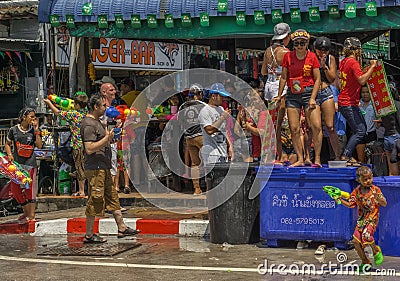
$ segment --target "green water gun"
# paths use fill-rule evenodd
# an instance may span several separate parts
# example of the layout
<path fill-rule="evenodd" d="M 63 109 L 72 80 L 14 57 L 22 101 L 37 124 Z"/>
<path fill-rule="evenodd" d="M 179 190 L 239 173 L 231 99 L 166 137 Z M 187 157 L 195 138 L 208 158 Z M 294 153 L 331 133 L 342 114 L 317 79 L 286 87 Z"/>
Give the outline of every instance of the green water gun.
<path fill-rule="evenodd" d="M 331 198 L 335 200 L 337 199 L 337 204 L 341 204 L 341 202 L 340 198 L 350 199 L 350 194 L 347 192 L 343 191 L 340 189 L 336 187 L 332 186 L 323 186 L 323 191 L 328 194 Z"/>

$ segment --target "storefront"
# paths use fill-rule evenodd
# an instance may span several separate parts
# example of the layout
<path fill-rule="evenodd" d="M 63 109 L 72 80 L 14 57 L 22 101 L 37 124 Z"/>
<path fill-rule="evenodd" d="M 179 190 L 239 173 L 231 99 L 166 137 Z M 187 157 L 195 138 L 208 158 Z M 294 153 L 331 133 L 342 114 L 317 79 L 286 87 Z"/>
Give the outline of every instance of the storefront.
<path fill-rule="evenodd" d="M 293 30 L 300 28 L 306 29 L 315 36 L 328 35 L 334 43 L 340 44 L 348 36 L 356 33 L 362 42 L 366 42 L 389 30 L 400 28 L 400 8 L 395 1 L 265 1 L 225 0 L 171 0 L 167 1 L 149 0 L 103 0 L 81 1 L 59 0 L 42 0 L 39 4 L 39 22 L 50 23 L 53 28 L 67 27 L 70 36 L 90 38 L 88 46 L 99 38 L 122 39 L 135 39 L 144 42 L 165 42 L 170 45 L 179 45 L 188 46 L 187 55 L 183 57 L 184 69 L 192 66 L 218 68 L 241 76 L 255 73 L 256 59 L 248 61 L 247 54 L 255 58 L 260 56 L 254 54 L 264 50 L 268 44 L 264 38 L 270 38 L 275 24 L 283 21 L 288 23 Z M 116 63 L 119 69 L 131 70 L 133 76 L 137 76 L 136 67 L 131 68 L 132 64 Z M 165 71 L 166 65 L 151 65 L 153 71 Z M 257 45 L 246 46 L 247 41 L 254 38 L 260 39 Z M 97 78 L 102 76 L 104 68 L 96 66 Z M 192 50 L 198 46 L 206 46 L 198 54 Z M 240 55 L 244 51 L 246 59 Z M 146 68 L 139 71 L 151 71 Z M 218 55 L 212 56 L 213 50 Z M 86 65 L 91 61 L 86 61 Z M 243 66 L 243 61 L 247 61 Z"/>

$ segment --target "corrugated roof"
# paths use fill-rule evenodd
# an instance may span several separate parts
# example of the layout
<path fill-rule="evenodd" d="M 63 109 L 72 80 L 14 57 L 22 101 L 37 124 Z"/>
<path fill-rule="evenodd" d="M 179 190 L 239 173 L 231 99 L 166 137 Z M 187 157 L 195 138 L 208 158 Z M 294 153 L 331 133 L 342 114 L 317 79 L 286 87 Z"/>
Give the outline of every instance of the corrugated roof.
<path fill-rule="evenodd" d="M 299 8 L 303 12 L 308 12 L 309 7 L 319 7 L 320 11 L 327 11 L 329 5 L 337 5 L 339 9 L 344 10 L 347 3 L 355 3 L 358 8 L 365 8 L 365 3 L 370 0 L 227 0 L 228 4 L 228 9 L 226 13 L 217 12 L 218 0 L 114 0 L 91 0 L 93 7 L 93 16 L 82 16 L 82 7 L 89 0 L 41 0 L 39 3 L 39 22 L 49 22 L 49 15 L 54 14 L 59 15 L 61 21 L 66 21 L 65 15 L 75 14 L 75 22 L 97 22 L 97 15 L 107 15 L 108 21 L 113 21 L 116 14 L 122 14 L 125 20 L 128 20 L 132 14 L 139 14 L 142 19 L 146 19 L 148 14 L 156 14 L 157 18 L 163 18 L 166 13 L 172 14 L 174 18 L 180 18 L 182 13 L 190 13 L 192 17 L 199 17 L 201 12 L 208 12 L 210 16 L 234 16 L 237 11 L 245 11 L 247 15 L 253 15 L 255 10 L 260 10 L 269 15 L 273 9 L 279 9 L 284 13 L 289 13 L 291 8 Z M 400 6 L 400 0 L 376 0 L 377 7 Z M 36 1 L 29 1 L 16 0 L 7 2 L 38 2 Z M 0 0 L 0 7 L 2 2 Z"/>

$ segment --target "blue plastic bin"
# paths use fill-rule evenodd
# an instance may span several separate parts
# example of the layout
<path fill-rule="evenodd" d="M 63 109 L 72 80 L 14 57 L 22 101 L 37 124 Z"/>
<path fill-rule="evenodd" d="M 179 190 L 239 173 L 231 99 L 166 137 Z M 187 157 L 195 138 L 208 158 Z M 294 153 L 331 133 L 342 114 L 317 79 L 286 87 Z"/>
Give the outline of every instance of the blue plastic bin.
<path fill-rule="evenodd" d="M 357 217 L 356 210 L 347 208 L 336 204 L 321 188 L 326 185 L 332 185 L 350 193 L 357 185 L 355 172 L 357 167 L 340 168 L 274 167 L 270 176 L 264 175 L 260 169 L 257 176 L 263 189 L 260 198 L 260 237 L 267 240 L 267 247 L 279 247 L 281 240 L 301 240 L 332 241 L 338 249 L 347 249 L 348 241 L 352 239 Z"/>
<path fill-rule="evenodd" d="M 374 177 L 374 184 L 380 188 L 387 201 L 387 207 L 380 207 L 380 217 L 377 232 L 377 243 L 381 248 L 384 255 L 391 256 L 400 256 L 400 218 L 399 214 L 400 206 L 400 176 L 387 176 L 383 177 Z"/>

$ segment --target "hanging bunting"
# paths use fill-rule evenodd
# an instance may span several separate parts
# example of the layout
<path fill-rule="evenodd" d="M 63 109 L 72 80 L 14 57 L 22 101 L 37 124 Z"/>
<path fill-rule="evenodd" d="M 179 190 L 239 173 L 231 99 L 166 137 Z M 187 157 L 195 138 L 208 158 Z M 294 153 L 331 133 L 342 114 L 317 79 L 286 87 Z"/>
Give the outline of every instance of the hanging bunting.
<path fill-rule="evenodd" d="M 57 15 L 50 15 L 50 22 L 52 27 L 59 27 L 61 24 L 59 20 L 59 16 Z"/>
<path fill-rule="evenodd" d="M 209 13 L 207 12 L 201 12 L 200 15 L 200 25 L 203 27 L 209 27 Z"/>
<path fill-rule="evenodd" d="M 165 14 L 165 16 L 164 23 L 166 28 L 173 28 L 174 26 L 174 19 L 172 14 Z"/>
<path fill-rule="evenodd" d="M 114 16 L 115 20 L 115 26 L 119 29 L 123 29 L 124 27 L 124 23 L 123 16 L 120 14 L 118 14 Z"/>
<path fill-rule="evenodd" d="M 242 11 L 237 11 L 236 14 L 236 24 L 239 26 L 246 26 L 246 12 Z"/>
<path fill-rule="evenodd" d="M 93 7 L 91 2 L 87 2 L 89 3 L 85 3 L 82 7 L 82 15 L 87 16 L 89 16 L 93 14 L 92 9 Z"/>
<path fill-rule="evenodd" d="M 26 51 L 24 52 L 27 58 L 28 57 L 32 62 L 32 58 L 29 52 Z M 3 56 L 4 58 L 4 53 Z"/>
<path fill-rule="evenodd" d="M 131 24 L 132 28 L 141 28 L 141 24 L 140 15 L 134 14 L 136 15 L 131 15 Z"/>
<path fill-rule="evenodd" d="M 222 13 L 226 13 L 228 9 L 228 1 L 226 0 L 218 0 L 218 2 L 217 11 Z"/>
<path fill-rule="evenodd" d="M 377 15 L 377 8 L 376 1 L 370 1 L 372 2 L 367 2 L 365 3 L 366 15 L 372 17 L 376 17 Z"/>
<path fill-rule="evenodd" d="M 66 15 L 66 26 L 69 28 L 75 28 L 75 22 L 74 15 Z"/>
<path fill-rule="evenodd" d="M 2 58 L 3 60 L 5 57 L 5 53 L 0 51 L 0 55 Z"/>
<path fill-rule="evenodd" d="M 350 3 L 352 4 L 346 4 L 345 7 L 345 16 L 348 18 L 355 18 L 356 16 L 356 4 Z"/>
<path fill-rule="evenodd" d="M 254 13 L 254 21 L 256 25 L 264 25 L 265 23 L 265 18 L 264 11 L 259 10 L 255 10 Z"/>
<path fill-rule="evenodd" d="M 98 27 L 102 29 L 108 28 L 108 24 L 107 17 L 106 15 L 99 15 L 98 18 Z"/>
<path fill-rule="evenodd" d="M 155 14 L 149 14 L 151 15 L 147 15 L 147 23 L 149 28 L 157 28 L 158 26 L 157 19 Z"/>
<path fill-rule="evenodd" d="M 328 8 L 328 13 L 330 18 L 340 18 L 340 16 L 339 7 L 336 5 L 329 5 Z"/>
<path fill-rule="evenodd" d="M 309 19 L 311 22 L 315 22 L 320 21 L 320 14 L 319 7 L 310 7 L 309 10 Z"/>
<path fill-rule="evenodd" d="M 279 9 L 275 10 L 272 10 L 271 13 L 272 19 L 272 23 L 279 23 L 283 21 L 282 15 L 282 11 Z"/>
<path fill-rule="evenodd" d="M 21 55 L 19 51 L 14 51 L 15 55 L 16 54 L 22 64 L 22 59 Z"/>
<path fill-rule="evenodd" d="M 290 11 L 291 21 L 294 23 L 301 23 L 301 16 L 300 9 L 298 8 L 291 8 Z"/>
<path fill-rule="evenodd" d="M 7 51 L 5 52 L 6 54 L 10 59 L 11 60 L 12 60 L 12 56 L 10 51 Z"/>

